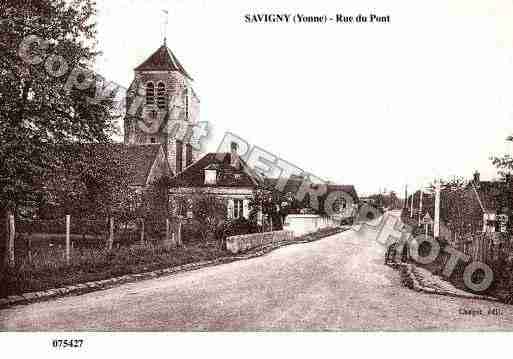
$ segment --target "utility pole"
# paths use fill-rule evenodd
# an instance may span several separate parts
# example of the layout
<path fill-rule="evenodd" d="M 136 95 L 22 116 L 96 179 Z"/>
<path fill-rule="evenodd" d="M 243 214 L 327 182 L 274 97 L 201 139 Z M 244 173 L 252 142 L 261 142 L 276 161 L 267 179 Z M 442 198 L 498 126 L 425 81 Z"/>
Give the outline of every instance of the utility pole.
<path fill-rule="evenodd" d="M 422 208 L 423 192 L 423 188 L 421 188 L 420 191 L 420 198 L 419 209 L 419 213 L 418 222 L 420 226 L 422 212 Z"/>
<path fill-rule="evenodd" d="M 70 215 L 66 215 L 65 217 L 66 231 L 66 239 L 65 244 L 66 246 L 65 251 L 66 265 L 70 266 L 70 257 L 71 259 L 70 252 L 70 233 L 71 217 Z"/>
<path fill-rule="evenodd" d="M 10 210 L 7 213 L 7 234 L 6 259 L 5 257 L 7 267 L 12 268 L 15 266 L 15 219 L 13 214 Z"/>
<path fill-rule="evenodd" d="M 435 205 L 434 216 L 433 235 L 435 239 L 439 237 L 440 233 L 440 204 L 441 188 L 441 184 L 439 180 L 435 180 Z"/>
<path fill-rule="evenodd" d="M 406 183 L 405 188 L 405 197 L 404 201 L 403 210 L 406 210 L 408 207 L 408 186 Z"/>
<path fill-rule="evenodd" d="M 413 214 L 414 204 L 413 205 L 414 200 L 414 196 L 415 192 L 413 192 L 411 196 L 411 202 L 410 207 L 411 205 L 410 212 L 410 218 L 413 218 Z"/>

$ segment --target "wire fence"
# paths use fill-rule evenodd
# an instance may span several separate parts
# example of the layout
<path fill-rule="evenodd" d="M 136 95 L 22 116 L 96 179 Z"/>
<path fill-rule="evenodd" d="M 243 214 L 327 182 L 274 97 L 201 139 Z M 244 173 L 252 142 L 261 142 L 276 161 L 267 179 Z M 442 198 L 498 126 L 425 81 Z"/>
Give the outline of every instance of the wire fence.
<path fill-rule="evenodd" d="M 489 231 L 485 232 L 479 231 L 470 231 L 464 234 L 460 234 L 441 224 L 440 229 L 440 238 L 444 240 L 461 252 L 469 256 L 470 260 L 483 262 L 488 264 L 503 260 L 508 260 L 513 261 L 513 236 L 507 232 L 495 232 Z M 402 220 L 413 228 L 413 235 L 426 234 L 433 237 L 433 225 L 419 225 L 417 220 L 412 219 L 403 216 Z"/>
<path fill-rule="evenodd" d="M 457 245 L 457 249 L 466 254 L 474 261 L 480 261 L 485 263 L 489 263 L 505 259 L 511 259 L 513 256 L 513 243 L 512 238 L 509 234 L 497 232 L 490 232 L 486 233 L 480 233 L 470 234 L 455 241 Z"/>
<path fill-rule="evenodd" d="M 105 256 L 114 251 L 135 246 L 148 246 L 166 242 L 170 246 L 178 246 L 182 245 L 181 230 L 181 220 L 177 218 L 140 218 L 134 219 L 98 218 L 79 218 L 68 216 L 60 218 L 45 220 L 26 220 L 11 216 L 9 222 L 9 234 L 7 242 L 2 242 L 4 249 L 6 246 L 6 261 L 9 267 L 22 266 L 53 266 L 70 265 L 85 258 Z"/>

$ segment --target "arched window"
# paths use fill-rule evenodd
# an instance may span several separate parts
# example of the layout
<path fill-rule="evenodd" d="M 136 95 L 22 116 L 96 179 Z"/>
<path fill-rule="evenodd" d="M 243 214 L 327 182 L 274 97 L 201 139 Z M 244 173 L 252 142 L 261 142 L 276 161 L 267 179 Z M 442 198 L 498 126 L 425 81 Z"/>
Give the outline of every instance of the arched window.
<path fill-rule="evenodd" d="M 153 82 L 148 82 L 146 85 L 146 104 L 150 105 L 155 103 L 154 102 L 155 91 Z"/>
<path fill-rule="evenodd" d="M 157 86 L 157 103 L 158 107 L 162 109 L 165 108 L 166 102 L 166 90 L 165 85 L 163 82 L 159 82 Z"/>

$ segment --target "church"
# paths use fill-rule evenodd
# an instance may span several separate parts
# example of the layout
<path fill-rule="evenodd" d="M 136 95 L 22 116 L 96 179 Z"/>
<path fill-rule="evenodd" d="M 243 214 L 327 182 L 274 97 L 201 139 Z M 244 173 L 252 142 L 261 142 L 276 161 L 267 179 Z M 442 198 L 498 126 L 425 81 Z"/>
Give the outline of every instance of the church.
<path fill-rule="evenodd" d="M 141 164 L 143 168 L 156 167 L 159 171 L 148 171 L 143 186 L 134 184 L 134 188 L 140 191 L 161 177 L 166 176 L 172 179 L 169 191 L 171 208 L 177 208 L 173 204 L 179 197 L 185 198 L 197 192 L 222 198 L 227 205 L 227 218 L 249 218 L 249 203 L 255 189 L 261 181 L 238 155 L 235 144 L 225 153 L 201 153 L 200 147 L 191 130 L 199 122 L 199 99 L 192 86 L 193 80 L 164 40 L 163 45 L 152 54 L 141 64 L 134 68 L 134 78 L 127 92 L 126 105 L 127 110 L 124 120 L 124 145 L 136 152 L 144 152 L 157 147 L 163 150 L 154 152 L 158 157 L 150 159 L 153 165 Z"/>
<path fill-rule="evenodd" d="M 176 214 L 191 216 L 186 212 L 178 213 L 179 203 L 190 201 L 191 195 L 198 194 L 215 196 L 225 201 L 228 219 L 249 218 L 250 209 L 249 204 L 256 188 L 265 183 L 272 183 L 272 179 L 266 179 L 253 171 L 239 155 L 237 144 L 233 143 L 224 153 L 201 153 L 199 144 L 190 131 L 199 121 L 199 111 L 200 101 L 192 86 L 193 80 L 164 40 L 164 44 L 134 69 L 134 78 L 127 92 L 127 111 L 124 120 L 124 146 L 133 153 L 153 151 L 155 157 L 149 156 L 139 156 L 147 159 L 145 163 L 141 163 L 136 167 L 147 174 L 146 178 L 133 186 L 138 192 L 142 191 L 160 178 L 165 176 L 171 179 L 168 191 L 169 197 L 169 209 Z M 353 197 L 353 203 L 358 203 L 358 197 L 353 186 L 337 186 L 330 184 L 327 191 L 342 191 Z M 295 182 L 289 179 L 288 185 L 291 189 Z M 352 207 L 341 209 L 341 213 L 347 210 L 355 210 Z M 296 188 L 284 192 L 297 193 Z M 342 217 L 352 217 L 352 212 Z"/>

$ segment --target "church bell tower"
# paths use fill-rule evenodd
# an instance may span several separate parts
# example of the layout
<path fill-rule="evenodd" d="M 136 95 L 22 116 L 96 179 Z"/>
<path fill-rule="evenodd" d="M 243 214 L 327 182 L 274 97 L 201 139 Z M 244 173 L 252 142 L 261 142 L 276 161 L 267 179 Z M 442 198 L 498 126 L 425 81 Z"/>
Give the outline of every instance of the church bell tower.
<path fill-rule="evenodd" d="M 174 176 L 198 159 L 199 152 L 192 143 L 191 132 L 190 128 L 199 121 L 199 100 L 192 87 L 192 78 L 185 70 L 171 50 L 167 47 L 165 39 L 164 44 L 158 49 L 146 60 L 134 69 L 134 79 L 127 92 L 126 105 L 127 110 L 124 120 L 124 143 L 128 145 L 136 145 L 162 144 Z"/>

